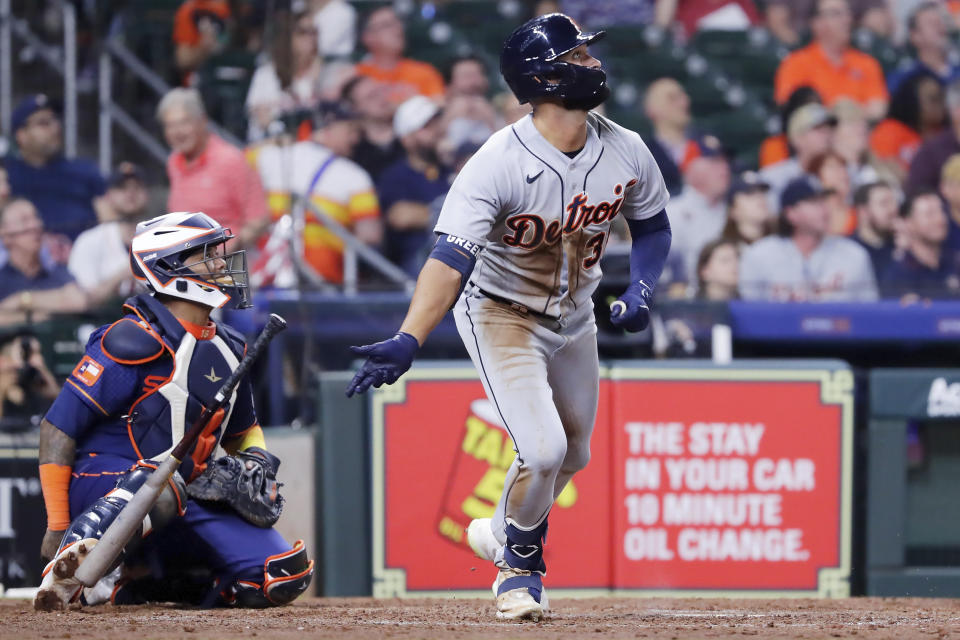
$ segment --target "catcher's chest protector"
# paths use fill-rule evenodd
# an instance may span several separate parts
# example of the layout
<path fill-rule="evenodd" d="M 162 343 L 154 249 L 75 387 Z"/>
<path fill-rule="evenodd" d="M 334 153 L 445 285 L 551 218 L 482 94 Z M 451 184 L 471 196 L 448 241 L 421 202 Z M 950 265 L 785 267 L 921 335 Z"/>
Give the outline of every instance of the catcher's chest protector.
<path fill-rule="evenodd" d="M 238 366 L 243 346 L 237 344 L 233 335 L 219 332 L 207 339 L 199 339 L 183 329 L 162 305 L 151 300 L 173 319 L 174 326 L 164 320 L 152 304 L 152 310 L 156 322 L 150 322 L 167 347 L 165 355 L 149 365 L 156 370 L 145 377 L 144 393 L 134 404 L 128 414 L 128 431 L 141 459 L 160 459 L 178 442 L 201 414 L 203 406 L 212 404 L 215 395 L 231 372 Z M 232 413 L 237 395 L 235 390 L 226 405 L 224 419 L 219 423 L 211 424 L 210 432 L 205 432 L 179 469 L 182 476 L 188 480 L 200 472 L 216 448 Z"/>

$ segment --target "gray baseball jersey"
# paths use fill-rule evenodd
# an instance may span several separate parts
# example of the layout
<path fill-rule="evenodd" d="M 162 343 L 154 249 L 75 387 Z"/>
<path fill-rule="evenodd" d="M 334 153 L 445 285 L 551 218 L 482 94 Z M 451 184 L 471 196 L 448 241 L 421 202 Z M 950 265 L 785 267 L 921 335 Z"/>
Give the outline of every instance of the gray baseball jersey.
<path fill-rule="evenodd" d="M 526 530 L 539 525 L 570 478 L 586 465 L 597 406 L 599 371 L 592 297 L 601 275 L 599 260 L 607 242 L 611 221 L 619 215 L 632 219 L 647 219 L 663 210 L 669 197 L 658 167 L 638 135 L 592 113 L 587 116 L 587 142 L 573 160 L 544 140 L 529 116 L 494 134 L 460 172 L 445 201 L 435 230 L 483 247 L 469 285 L 453 310 L 458 329 L 486 391 L 515 444 L 518 455 L 504 478 L 504 489 L 491 522 L 494 534 L 503 545 L 507 521 Z"/>
<path fill-rule="evenodd" d="M 657 164 L 639 135 L 591 112 L 587 119 L 587 140 L 584 148 L 572 160 L 540 136 L 530 115 L 494 134 L 464 166 L 447 195 L 435 231 L 460 237 L 484 247 L 471 279 L 482 289 L 541 313 L 556 317 L 566 315 L 589 300 L 602 274 L 598 263 L 608 239 L 611 221 L 618 215 L 637 220 L 651 217 L 664 209 L 669 197 Z"/>

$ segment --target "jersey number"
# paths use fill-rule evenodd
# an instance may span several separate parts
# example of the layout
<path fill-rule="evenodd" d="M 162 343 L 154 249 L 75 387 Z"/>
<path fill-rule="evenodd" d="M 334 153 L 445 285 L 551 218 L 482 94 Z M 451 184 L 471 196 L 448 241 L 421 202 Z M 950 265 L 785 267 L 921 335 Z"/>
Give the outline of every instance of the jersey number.
<path fill-rule="evenodd" d="M 604 247 L 605 233 L 601 232 L 591 237 L 586 243 L 586 248 L 592 251 L 592 254 L 586 257 L 582 262 L 583 268 L 587 269 L 599 262 Z"/>

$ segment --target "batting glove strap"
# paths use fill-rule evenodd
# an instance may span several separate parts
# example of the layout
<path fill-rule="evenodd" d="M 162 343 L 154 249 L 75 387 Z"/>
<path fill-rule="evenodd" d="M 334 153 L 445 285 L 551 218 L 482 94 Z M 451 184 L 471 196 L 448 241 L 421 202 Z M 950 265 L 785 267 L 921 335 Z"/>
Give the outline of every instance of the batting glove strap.
<path fill-rule="evenodd" d="M 653 288 L 643 280 L 639 280 L 631 284 L 612 307 L 610 318 L 613 325 L 630 332 L 638 332 L 644 330 L 649 325 L 650 317 L 649 302 L 653 294 Z"/>
<path fill-rule="evenodd" d="M 393 338 L 370 345 L 350 347 L 352 352 L 367 358 L 351 382 L 346 391 L 346 395 L 350 397 L 355 393 L 364 393 L 371 385 L 378 388 L 384 384 L 393 384 L 404 373 L 409 369 L 419 349 L 419 342 L 411 335 L 404 332 L 399 332 Z"/>

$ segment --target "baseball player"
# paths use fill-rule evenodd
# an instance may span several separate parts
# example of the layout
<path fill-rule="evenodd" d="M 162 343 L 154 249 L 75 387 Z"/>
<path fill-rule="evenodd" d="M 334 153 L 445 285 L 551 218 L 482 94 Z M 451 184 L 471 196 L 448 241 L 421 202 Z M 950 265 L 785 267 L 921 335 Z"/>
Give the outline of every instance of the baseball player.
<path fill-rule="evenodd" d="M 210 310 L 229 304 L 249 308 L 245 252 L 224 252 L 233 234 L 204 213 L 170 213 L 138 224 L 132 243 L 130 259 L 133 272 L 151 291 L 126 300 L 123 318 L 92 333 L 84 354 L 41 424 L 39 463 L 49 525 L 40 552 L 48 562 L 34 603 L 37 610 L 57 610 L 72 602 L 121 604 L 160 601 L 263 607 L 288 603 L 308 588 L 314 568 L 301 540 L 291 546 L 271 527 L 281 513 L 276 472 L 280 461 L 267 451 L 254 409 L 250 381 L 242 380 L 224 408 L 217 412 L 143 523 L 140 534 L 122 551 L 123 562 L 92 588 L 83 588 L 73 573 L 140 486 L 202 412 L 243 357 L 246 347 L 243 337 L 230 327 L 210 321 Z"/>
<path fill-rule="evenodd" d="M 493 587 L 499 619 L 541 619 L 547 604 L 541 581 L 547 570 L 542 557 L 550 507 L 572 476 L 588 463 L 590 438 L 597 409 L 599 378 L 594 312 L 591 297 L 601 276 L 599 264 L 614 218 L 624 216 L 632 236 L 631 284 L 610 309 L 613 324 L 629 331 L 642 331 L 649 322 L 649 303 L 669 250 L 671 234 L 665 208 L 669 196 L 656 163 L 638 135 L 590 111 L 608 98 L 609 90 L 600 62 L 591 56 L 587 47 L 605 35 L 582 33 L 569 17 L 555 12 L 526 22 L 507 37 L 501 56 L 501 73 L 521 103 L 531 102 L 534 113 L 494 134 L 465 166 L 451 187 L 436 226 L 437 242 L 421 272 L 406 318 L 393 339 L 352 349 L 367 358 L 347 389 L 347 395 L 394 382 L 408 369 L 419 347 L 452 305 L 459 331 L 489 397 L 510 434 L 517 452 L 493 519 L 474 520 L 467 529 L 468 539 L 476 554 L 495 563 L 499 571 Z"/>

